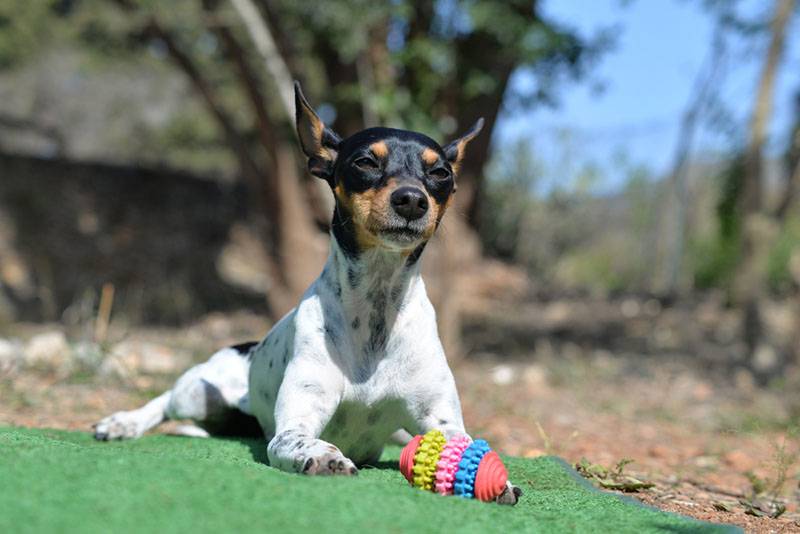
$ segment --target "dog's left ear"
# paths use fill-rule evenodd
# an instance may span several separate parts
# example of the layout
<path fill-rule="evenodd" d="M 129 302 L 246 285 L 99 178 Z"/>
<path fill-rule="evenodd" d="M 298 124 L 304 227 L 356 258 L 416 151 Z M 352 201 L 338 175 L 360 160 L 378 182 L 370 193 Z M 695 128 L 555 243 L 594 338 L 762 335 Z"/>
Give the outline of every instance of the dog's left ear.
<path fill-rule="evenodd" d="M 341 139 L 338 135 L 325 125 L 309 104 L 303 93 L 299 82 L 295 81 L 294 85 L 296 110 L 296 127 L 302 150 L 308 158 L 308 168 L 311 174 L 327 181 L 332 184 L 333 180 L 334 164 L 336 160 Z"/>
<path fill-rule="evenodd" d="M 466 145 L 479 134 L 483 127 L 484 123 L 484 118 L 479 118 L 467 132 L 444 147 L 445 156 L 456 172 L 464 156 Z"/>

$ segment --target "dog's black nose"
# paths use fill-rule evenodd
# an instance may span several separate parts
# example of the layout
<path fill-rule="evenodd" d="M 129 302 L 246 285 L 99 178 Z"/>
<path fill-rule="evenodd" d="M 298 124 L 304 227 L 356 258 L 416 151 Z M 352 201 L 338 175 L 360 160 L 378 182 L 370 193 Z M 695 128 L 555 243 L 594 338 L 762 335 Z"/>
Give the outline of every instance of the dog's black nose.
<path fill-rule="evenodd" d="M 421 218 L 428 211 L 428 201 L 424 192 L 417 188 L 413 187 L 401 187 L 393 192 L 390 199 L 392 207 L 397 214 L 410 221 Z"/>

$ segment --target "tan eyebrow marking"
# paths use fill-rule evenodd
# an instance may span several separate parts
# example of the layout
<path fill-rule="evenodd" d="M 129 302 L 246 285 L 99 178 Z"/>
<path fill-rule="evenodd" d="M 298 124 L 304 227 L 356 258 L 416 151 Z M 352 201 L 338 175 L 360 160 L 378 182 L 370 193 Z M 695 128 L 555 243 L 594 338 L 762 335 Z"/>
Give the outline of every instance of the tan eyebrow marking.
<path fill-rule="evenodd" d="M 381 158 L 385 158 L 388 154 L 388 147 L 384 141 L 379 141 L 370 145 L 370 149 L 375 156 Z"/>
<path fill-rule="evenodd" d="M 421 157 L 424 162 L 428 165 L 432 165 L 438 161 L 439 155 L 433 149 L 429 148 L 425 148 L 422 152 Z"/>

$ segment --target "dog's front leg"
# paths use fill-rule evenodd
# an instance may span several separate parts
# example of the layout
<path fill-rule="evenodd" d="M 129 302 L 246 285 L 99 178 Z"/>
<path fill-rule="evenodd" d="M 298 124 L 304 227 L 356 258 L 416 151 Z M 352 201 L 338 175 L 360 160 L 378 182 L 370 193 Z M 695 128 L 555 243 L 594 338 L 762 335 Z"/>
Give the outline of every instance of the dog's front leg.
<path fill-rule="evenodd" d="M 334 381 L 321 379 L 328 374 L 317 369 L 314 374 L 293 373 L 291 367 L 287 372 L 286 379 L 280 389 L 275 408 L 276 434 L 267 447 L 270 465 L 285 471 L 291 471 L 309 475 L 357 475 L 357 467 L 334 445 L 318 438 L 337 408 L 340 395 Z"/>
<path fill-rule="evenodd" d="M 334 445 L 312 436 L 301 424 L 296 427 L 288 429 L 277 434 L 270 442 L 268 446 L 268 454 L 270 465 L 286 471 L 292 471 L 308 475 L 356 475 L 358 471 L 353 462 L 349 459 Z"/>

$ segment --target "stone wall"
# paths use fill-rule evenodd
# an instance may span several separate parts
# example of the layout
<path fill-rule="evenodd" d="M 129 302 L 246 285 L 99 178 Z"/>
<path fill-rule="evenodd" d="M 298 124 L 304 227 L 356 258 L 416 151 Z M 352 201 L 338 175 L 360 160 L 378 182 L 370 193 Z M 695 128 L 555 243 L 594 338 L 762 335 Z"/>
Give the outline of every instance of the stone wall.
<path fill-rule="evenodd" d="M 114 312 L 140 323 L 182 323 L 208 311 L 244 308 L 264 312 L 263 292 L 222 278 L 223 251 L 231 247 L 231 237 L 245 233 L 246 199 L 242 188 L 175 171 L 0 154 L 0 314 L 7 320 L 57 320 L 93 307 L 103 284 L 114 284 Z M 238 251 L 238 256 L 248 257 L 247 249 Z M 264 251 L 253 250 L 254 258 Z"/>

